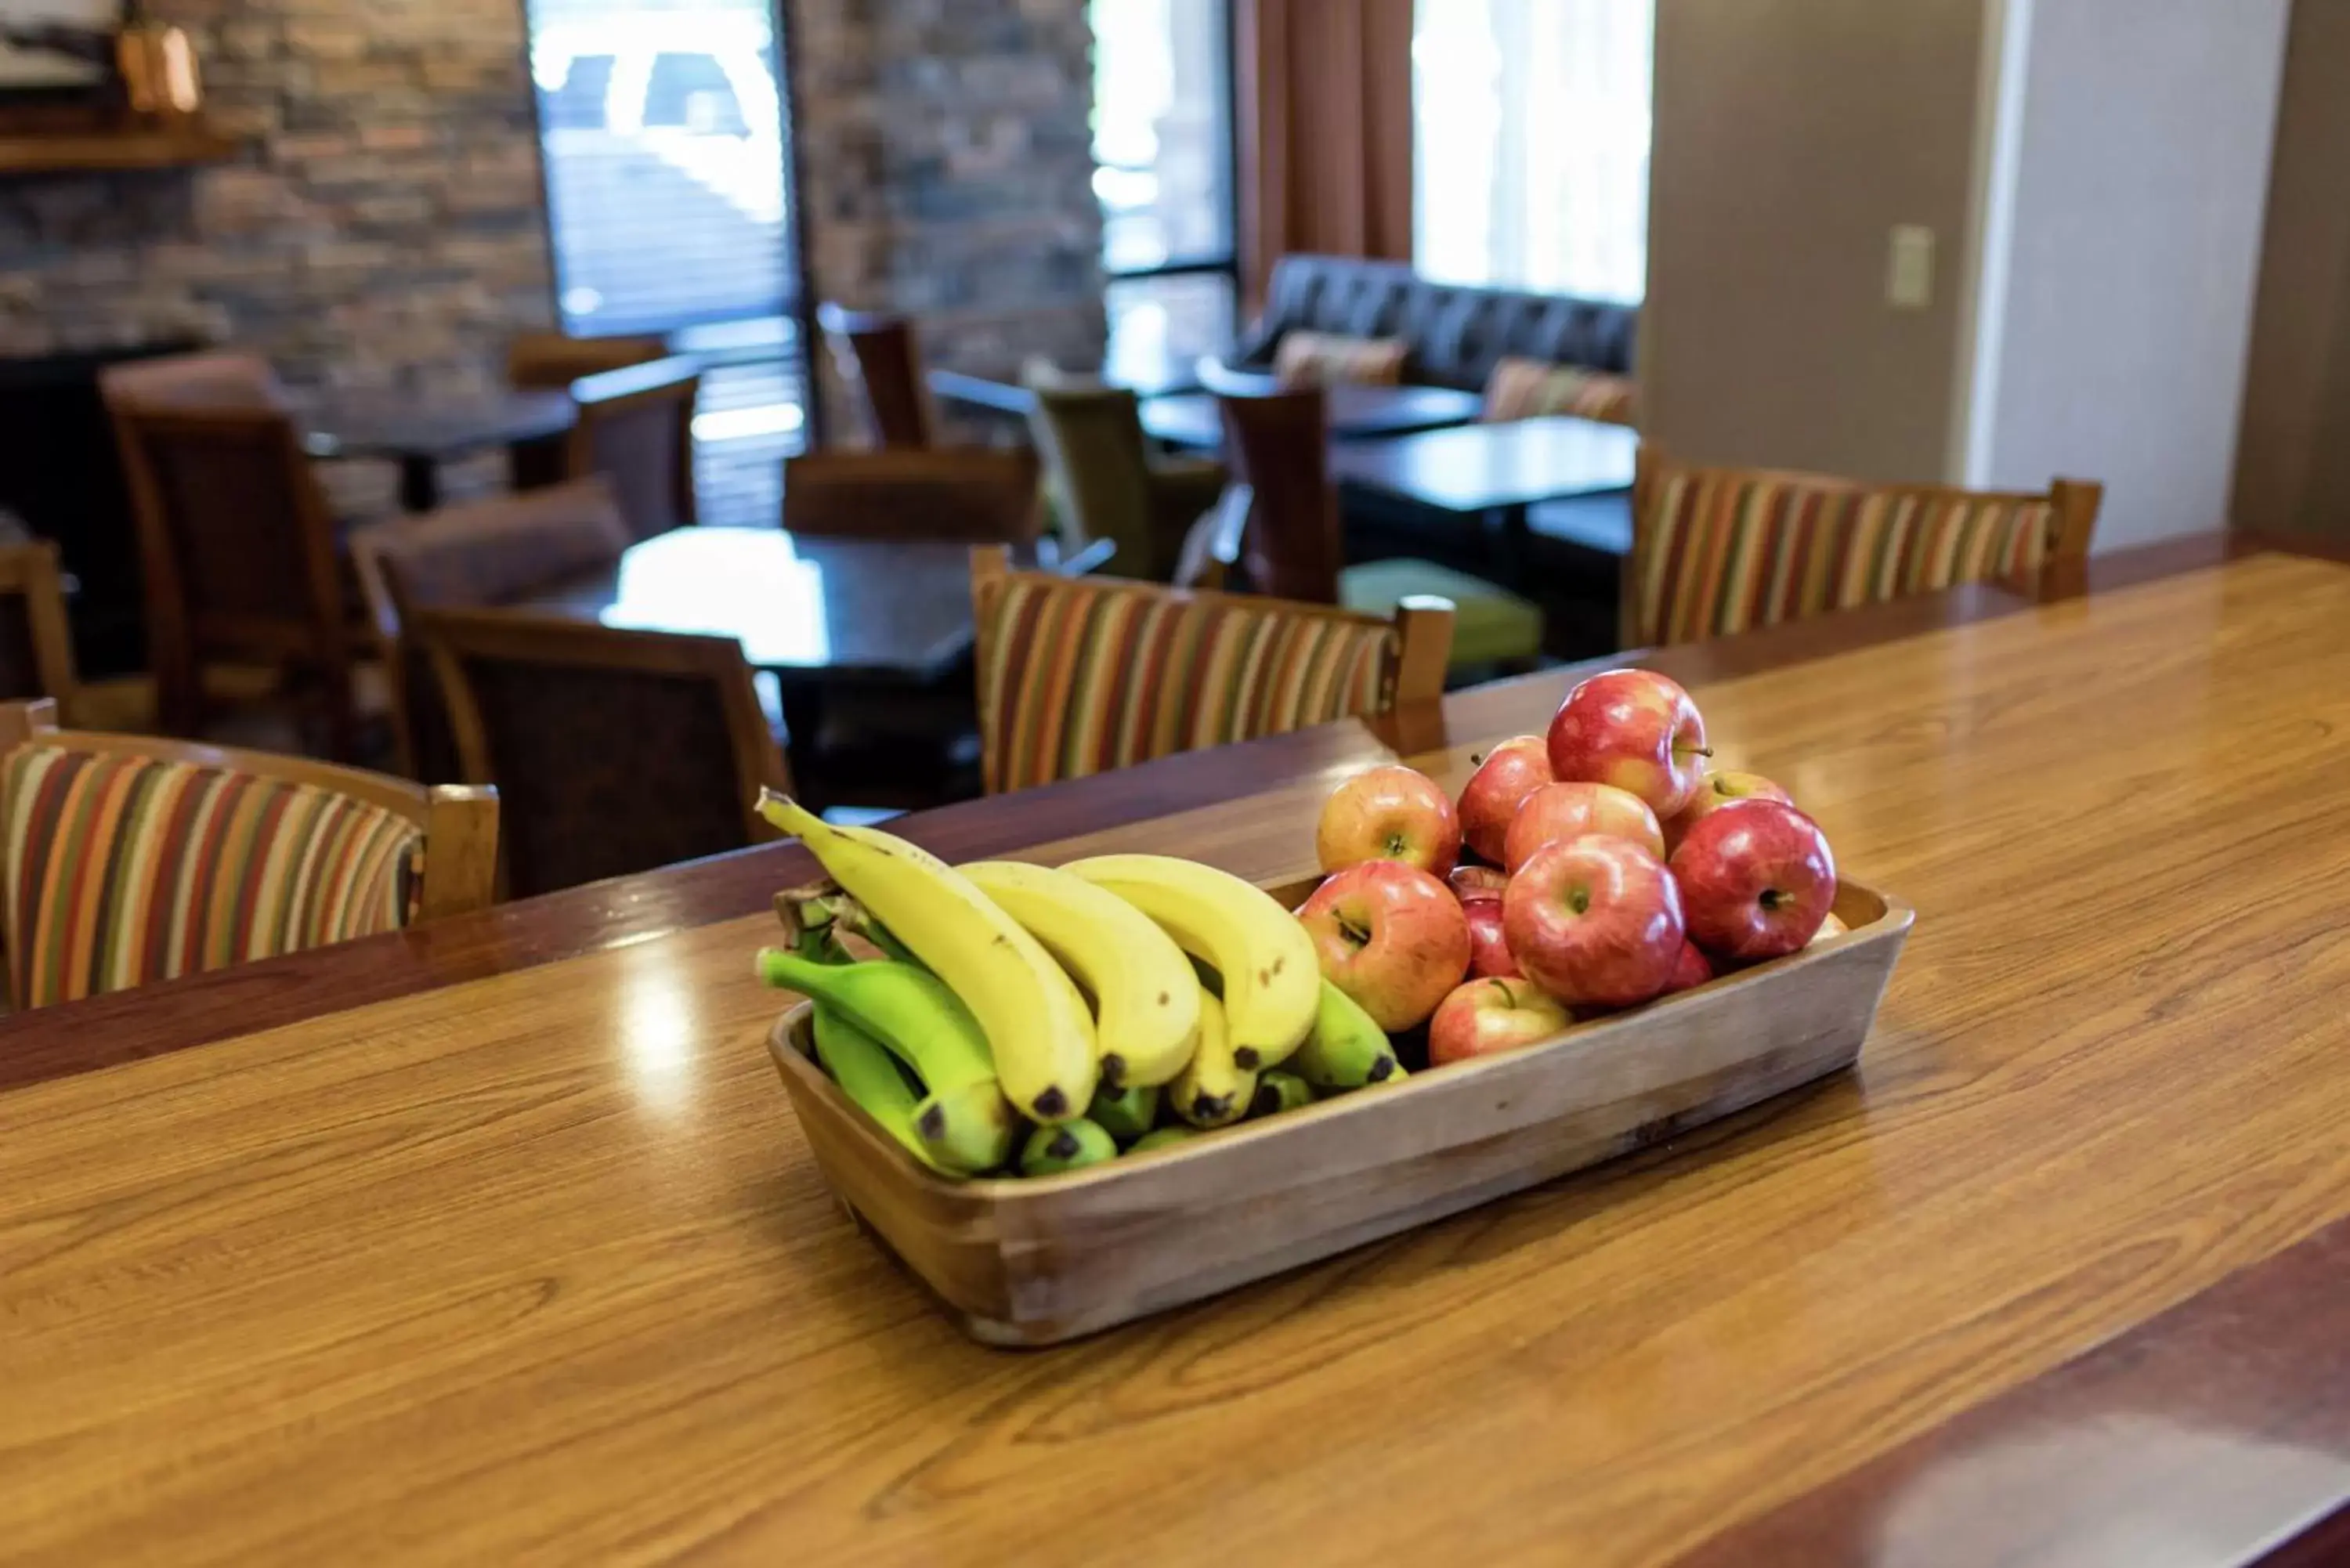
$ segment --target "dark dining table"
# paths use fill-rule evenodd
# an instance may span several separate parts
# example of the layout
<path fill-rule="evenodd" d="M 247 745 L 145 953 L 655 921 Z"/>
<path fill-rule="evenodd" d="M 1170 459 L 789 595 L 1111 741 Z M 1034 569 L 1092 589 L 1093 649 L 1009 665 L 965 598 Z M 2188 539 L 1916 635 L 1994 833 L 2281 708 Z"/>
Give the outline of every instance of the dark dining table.
<path fill-rule="evenodd" d="M 1378 386 L 1341 383 L 1326 388 L 1327 429 L 1334 441 L 1348 442 L 1466 426 L 1480 418 L 1483 402 L 1476 393 L 1433 386 Z M 1145 400 L 1139 411 L 1146 433 L 1165 446 L 1199 451 L 1220 449 L 1223 439 L 1222 414 L 1215 397 L 1206 391 L 1171 394 Z"/>
<path fill-rule="evenodd" d="M 1627 493 L 1633 482 L 1638 449 L 1638 432 L 1621 426 L 1570 417 L 1546 417 L 1513 421 L 1477 424 L 1341 445 L 1332 452 L 1332 475 L 1343 489 L 1365 493 L 1482 524 L 1501 568 L 1513 571 L 1522 566 L 1531 510 L 1544 504 Z M 1628 548 L 1628 540 L 1596 537 L 1577 541 L 1619 555 Z"/>
<path fill-rule="evenodd" d="M 305 411 L 305 448 L 313 459 L 385 459 L 400 465 L 401 506 L 411 512 L 430 511 L 441 502 L 440 471 L 442 464 L 484 451 L 550 440 L 568 432 L 578 421 L 574 400 L 563 391 L 512 389 L 447 401 L 397 400 L 377 396 L 328 399 Z"/>
<path fill-rule="evenodd" d="M 764 528 L 696 526 L 664 533 L 631 546 L 615 567 L 543 592 L 514 607 L 622 628 L 731 637 L 740 639 L 751 666 L 791 681 L 846 678 L 919 685 L 932 682 L 953 669 L 973 642 L 968 543 L 806 536 Z M 1066 556 L 1049 539 L 1014 551 L 1017 563 L 1075 574 L 1091 570 L 1107 557 L 1107 541 Z"/>

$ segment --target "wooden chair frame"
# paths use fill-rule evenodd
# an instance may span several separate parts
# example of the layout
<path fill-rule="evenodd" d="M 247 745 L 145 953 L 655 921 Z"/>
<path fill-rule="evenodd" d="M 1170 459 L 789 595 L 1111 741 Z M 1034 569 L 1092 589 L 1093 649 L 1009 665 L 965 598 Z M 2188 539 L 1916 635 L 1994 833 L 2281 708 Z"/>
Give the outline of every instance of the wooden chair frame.
<path fill-rule="evenodd" d="M 383 660 L 396 738 L 403 767 L 415 777 L 420 767 L 406 659 L 409 650 L 404 627 L 415 609 L 402 575 L 401 560 L 411 545 L 428 539 L 489 540 L 534 522 L 539 510 L 577 493 L 582 533 L 598 532 L 617 563 L 632 542 L 606 479 L 598 475 L 423 514 L 390 518 L 354 532 L 349 540 L 353 566 Z M 448 607 L 498 607 L 489 605 Z"/>
<path fill-rule="evenodd" d="M 519 334 L 507 344 L 506 375 L 509 384 L 523 389 L 564 389 L 579 379 L 669 358 L 670 351 L 662 337 L 648 336 L 593 338 L 575 338 L 555 331 Z"/>
<path fill-rule="evenodd" d="M 1746 483 L 1778 481 L 1825 490 L 1933 500 L 1961 498 L 1976 502 L 2048 503 L 2056 517 L 2056 535 L 2050 541 L 2049 571 L 2075 570 L 2089 554 L 2105 490 L 2101 483 L 2056 478 L 2045 493 L 1986 491 L 1943 485 L 1877 483 L 1804 471 L 1691 464 L 1673 459 L 1651 441 L 1644 441 L 1638 452 L 1632 498 L 1632 544 L 1619 576 L 1618 645 L 1628 649 L 1648 644 L 1652 629 L 1639 625 L 1638 580 L 1646 546 L 1647 523 L 1658 488 L 1673 473 L 1707 472 L 1731 474 Z"/>
<path fill-rule="evenodd" d="M 1453 630 L 1454 607 L 1449 599 L 1416 595 L 1401 599 L 1392 620 L 1326 605 L 1114 579 L 1118 591 L 1189 603 L 1228 603 L 1258 612 L 1272 611 L 1304 618 L 1341 621 L 1361 627 L 1392 628 L 1397 645 L 1383 677 L 1383 714 L 1441 702 Z M 1052 573 L 1014 573 L 1005 546 L 974 546 L 972 555 L 972 587 L 977 668 L 984 670 L 992 664 L 996 635 L 989 601 L 1014 576 L 1070 587 L 1085 581 Z M 993 749 L 982 734 L 986 788 L 991 794 L 998 791 Z M 988 720 L 982 703 L 983 729 Z"/>
<path fill-rule="evenodd" d="M 889 450 L 922 450 L 938 445 L 941 421 L 927 382 L 919 329 L 910 318 L 890 313 L 854 310 L 829 301 L 818 305 L 817 318 L 827 341 L 837 375 L 861 399 L 863 419 L 875 447 Z M 886 358 L 902 364 L 908 376 L 908 407 L 899 410 L 911 422 L 911 440 L 891 440 L 885 430 L 886 415 L 874 397 L 868 369 Z"/>
<path fill-rule="evenodd" d="M 307 785 L 338 794 L 401 816 L 422 831 L 425 850 L 415 925 L 486 909 L 494 901 L 499 805 L 495 789 L 467 786 L 424 786 L 371 771 L 269 753 L 145 736 L 60 729 L 55 701 L 0 703 L 0 756 L 33 743 L 98 756 L 128 757 L 221 769 L 287 784 Z M 5 937 L 12 951 L 20 938 L 12 900 L 5 912 Z M 11 976 L 11 1004 L 22 1005 Z M 0 797 L 0 814 L 11 804 Z"/>
<path fill-rule="evenodd" d="M 598 472 L 595 439 L 598 424 L 650 404 L 675 403 L 678 469 L 671 478 L 672 511 L 679 525 L 691 525 L 698 521 L 692 431 L 702 378 L 702 365 L 691 358 L 679 356 L 639 363 L 577 379 L 569 384 L 571 394 L 579 408 L 579 419 L 565 441 L 564 478 L 573 480 L 593 477 Z"/>
<path fill-rule="evenodd" d="M 57 545 L 45 539 L 0 547 L 0 595 L 13 595 L 25 599 L 36 678 L 45 693 L 69 720 L 78 713 L 79 685 Z"/>
<path fill-rule="evenodd" d="M 159 717 L 167 731 L 190 735 L 201 725 L 203 698 L 202 664 L 213 653 L 246 654 L 307 665 L 324 680 L 331 749 L 340 757 L 353 754 L 357 725 L 352 643 L 337 549 L 335 521 L 293 421 L 281 410 L 262 406 L 206 407 L 122 398 L 109 403 L 142 555 L 150 656 L 156 675 Z M 142 431 L 264 440 L 276 448 L 295 511 L 309 615 L 300 623 L 269 618 L 192 614 L 185 601 L 182 573 L 161 488 L 146 453 Z"/>
<path fill-rule="evenodd" d="M 1044 508 L 1040 491 L 1041 463 L 1035 452 L 1026 448 L 897 448 L 868 451 L 841 450 L 812 452 L 785 459 L 783 523 L 787 531 L 810 536 L 906 539 L 933 539 L 953 535 L 902 530 L 898 527 L 843 529 L 795 511 L 795 494 L 806 498 L 808 484 L 846 490 L 863 481 L 879 485 L 935 484 L 941 490 L 1002 486 L 1006 494 L 1025 493 L 1026 511 L 1013 532 L 997 535 L 1008 544 L 1034 544 L 1043 532 Z M 960 536 L 972 541 L 974 534 L 965 531 Z"/>
<path fill-rule="evenodd" d="M 566 663 L 584 667 L 704 679 L 721 691 L 748 843 L 778 836 L 756 810 L 763 790 L 793 791 L 788 765 L 759 702 L 751 668 L 735 639 L 611 628 L 516 610 L 418 610 L 408 619 L 407 629 L 427 649 L 449 712 L 463 769 L 470 783 L 494 786 L 495 781 L 486 727 L 463 659 L 468 656 Z"/>

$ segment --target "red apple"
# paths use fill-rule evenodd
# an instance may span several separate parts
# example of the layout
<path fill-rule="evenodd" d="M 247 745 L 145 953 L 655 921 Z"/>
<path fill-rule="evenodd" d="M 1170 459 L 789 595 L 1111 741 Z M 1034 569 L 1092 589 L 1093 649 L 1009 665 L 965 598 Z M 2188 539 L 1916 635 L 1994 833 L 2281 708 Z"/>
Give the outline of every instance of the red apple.
<path fill-rule="evenodd" d="M 1523 735 L 1501 742 L 1487 754 L 1461 792 L 1457 814 L 1468 846 L 1487 861 L 1503 862 L 1504 838 L 1523 801 L 1537 789 L 1554 781 L 1545 741 L 1540 736 Z"/>
<path fill-rule="evenodd" d="M 1707 773 L 1692 800 L 1678 814 L 1662 824 L 1667 855 L 1676 848 L 1697 821 L 1733 798 L 1767 798 L 1793 804 L 1792 795 L 1773 782 L 1757 774 L 1732 770 Z"/>
<path fill-rule="evenodd" d="M 1572 690 L 1554 718 L 1547 735 L 1547 756 L 1555 779 L 1612 784 L 1639 796 L 1661 820 L 1679 813 L 1700 787 L 1708 753 L 1704 722 L 1689 693 L 1669 678 L 1645 670 L 1619 670 L 1590 677 Z"/>
<path fill-rule="evenodd" d="M 1519 978 L 1522 974 L 1507 946 L 1504 927 L 1504 905 L 1498 897 L 1471 899 L 1462 906 L 1471 934 L 1470 974 L 1473 977 Z"/>
<path fill-rule="evenodd" d="M 1470 929 L 1463 909 L 1446 884 L 1421 869 L 1393 860 L 1373 860 L 1341 871 L 1325 880 L 1296 914 L 1313 938 L 1323 974 L 1360 1005 L 1385 1030 L 1392 1033 L 1421 1023 L 1465 974 L 1471 955 Z"/>
<path fill-rule="evenodd" d="M 1794 952 L 1810 941 L 1825 920 L 1836 893 L 1837 877 L 1831 848 L 1815 822 L 1783 801 L 1752 798 L 1725 803 L 1697 822 L 1672 857 L 1671 869 L 1680 885 L 1691 939 L 1719 961 L 1750 962 Z"/>
<path fill-rule="evenodd" d="M 1323 871 L 1335 872 L 1375 860 L 1394 860 L 1443 877 L 1458 860 L 1461 836 L 1452 800 L 1431 779 L 1408 767 L 1388 764 L 1357 774 L 1338 786 L 1324 805 L 1317 830 L 1317 853 Z"/>
<path fill-rule="evenodd" d="M 1457 867 L 1449 874 L 1448 881 L 1456 896 L 1464 905 L 1480 900 L 1500 900 L 1508 883 L 1508 874 L 1497 867 L 1465 864 Z"/>
<path fill-rule="evenodd" d="M 1440 1065 L 1517 1050 L 1551 1039 L 1573 1025 L 1575 1017 L 1565 1006 L 1524 979 L 1492 978 L 1473 980 L 1453 990 L 1437 1009 L 1430 1025 L 1429 1045 L 1430 1064 Z"/>
<path fill-rule="evenodd" d="M 1693 943 L 1684 940 L 1678 958 L 1662 994 L 1669 995 L 1699 986 L 1715 978 L 1715 970 L 1703 952 Z"/>
<path fill-rule="evenodd" d="M 1662 834 L 1656 815 L 1638 797 L 1614 786 L 1578 782 L 1552 784 L 1536 790 L 1523 805 L 1506 836 L 1503 861 L 1513 877 L 1543 844 L 1593 834 L 1624 837 L 1640 845 L 1660 860 L 1665 854 Z"/>
<path fill-rule="evenodd" d="M 1621 837 L 1593 835 L 1543 845 L 1513 878 L 1503 904 L 1506 942 L 1524 974 L 1557 998 L 1575 1006 L 1627 1006 L 1649 1000 L 1663 992 L 1677 965 L 1686 933 L 1679 893 L 1665 864 L 1640 845 Z"/>

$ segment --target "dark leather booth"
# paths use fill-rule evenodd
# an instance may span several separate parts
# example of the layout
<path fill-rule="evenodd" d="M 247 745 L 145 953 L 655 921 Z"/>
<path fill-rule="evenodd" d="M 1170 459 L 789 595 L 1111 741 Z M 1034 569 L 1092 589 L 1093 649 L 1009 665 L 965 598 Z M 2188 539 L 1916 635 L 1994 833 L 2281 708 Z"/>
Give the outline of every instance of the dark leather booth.
<path fill-rule="evenodd" d="M 1270 369 L 1282 335 L 1298 328 L 1358 337 L 1402 337 L 1409 345 L 1405 380 L 1481 391 L 1499 358 L 1519 357 L 1633 375 L 1637 307 L 1551 295 L 1436 283 L 1419 277 L 1408 265 L 1337 256 L 1295 254 L 1279 259 L 1271 278 L 1265 311 L 1245 336 L 1232 362 L 1237 369 Z"/>

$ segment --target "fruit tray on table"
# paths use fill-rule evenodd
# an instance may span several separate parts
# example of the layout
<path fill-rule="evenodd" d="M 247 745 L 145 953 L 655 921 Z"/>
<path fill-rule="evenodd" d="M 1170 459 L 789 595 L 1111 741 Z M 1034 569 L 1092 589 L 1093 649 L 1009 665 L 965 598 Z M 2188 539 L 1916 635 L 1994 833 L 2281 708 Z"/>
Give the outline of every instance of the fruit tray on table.
<path fill-rule="evenodd" d="M 811 1005 L 794 1006 L 774 1028 L 769 1048 L 823 1175 L 854 1216 L 902 1260 L 977 1340 L 1002 1345 L 1044 1345 L 1076 1337 L 1299 1266 L 1591 1166 L 1720 1118 L 1855 1064 L 1914 916 L 1902 901 L 1846 879 L 1838 883 L 1833 910 L 1849 929 L 1789 955 L 1619 1014 L 1578 1025 L 1545 1044 L 1416 1074 L 1404 1081 L 1232 1127 L 1149 1154 L 1043 1178 L 951 1180 L 926 1168 L 842 1092 L 812 1058 Z M 1267 889 L 1295 909 L 1319 883 L 1318 877 Z"/>

